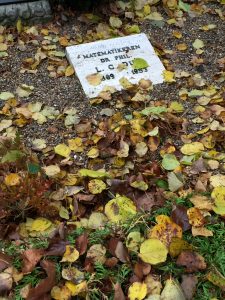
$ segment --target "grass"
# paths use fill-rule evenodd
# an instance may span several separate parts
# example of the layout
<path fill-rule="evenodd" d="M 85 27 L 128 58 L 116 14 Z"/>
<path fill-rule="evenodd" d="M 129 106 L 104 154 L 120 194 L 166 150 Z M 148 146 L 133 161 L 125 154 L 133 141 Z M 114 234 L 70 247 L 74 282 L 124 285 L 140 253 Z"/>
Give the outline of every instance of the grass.
<path fill-rule="evenodd" d="M 41 269 L 41 268 L 36 267 L 31 273 L 24 276 L 16 287 L 15 286 L 14 293 L 14 300 L 22 300 L 24 299 L 20 294 L 21 289 L 30 283 L 31 287 L 34 287 L 41 281 L 43 272 Z"/>

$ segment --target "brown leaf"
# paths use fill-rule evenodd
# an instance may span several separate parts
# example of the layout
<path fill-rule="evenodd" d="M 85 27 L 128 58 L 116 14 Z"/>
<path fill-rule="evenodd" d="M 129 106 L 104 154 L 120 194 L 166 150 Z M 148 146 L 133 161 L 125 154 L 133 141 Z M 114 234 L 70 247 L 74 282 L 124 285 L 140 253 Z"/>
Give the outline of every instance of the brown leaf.
<path fill-rule="evenodd" d="M 189 225 L 189 220 L 187 214 L 187 208 L 184 206 L 180 205 L 176 205 L 173 210 L 171 216 L 172 220 L 177 224 L 185 231 L 189 230 L 191 227 L 190 223 Z"/>
<path fill-rule="evenodd" d="M 22 255 L 23 261 L 23 266 L 22 271 L 24 274 L 32 272 L 32 271 L 35 267 L 42 257 L 44 253 L 44 249 L 27 249 L 29 250 L 25 250 Z"/>
<path fill-rule="evenodd" d="M 65 254 L 66 249 L 66 245 L 70 244 L 68 243 L 70 242 L 59 240 L 57 241 L 55 241 L 51 242 L 48 248 L 45 252 L 45 255 L 52 256 L 63 256 L 64 252 Z"/>
<path fill-rule="evenodd" d="M 30 290 L 28 294 L 27 300 L 31 300 L 48 299 L 47 293 L 52 289 L 56 282 L 56 270 L 55 263 L 45 260 L 46 261 L 42 261 L 40 265 L 43 267 L 47 274 L 47 278 L 43 279 L 37 286 L 31 289 Z"/>
<path fill-rule="evenodd" d="M 11 257 L 1 252 L 0 253 L 0 272 L 5 269 L 11 265 L 12 261 Z"/>
<path fill-rule="evenodd" d="M 179 256 L 176 262 L 177 265 L 186 267 L 186 272 L 190 273 L 195 272 L 199 270 L 203 270 L 206 269 L 207 266 L 205 261 L 203 257 L 199 254 L 195 252 L 191 251 L 183 251 Z"/>
<path fill-rule="evenodd" d="M 193 299 L 194 295 L 196 291 L 196 286 L 198 282 L 198 280 L 196 276 L 194 275 L 182 275 L 182 281 L 181 286 L 182 288 L 186 299 L 189 300 Z"/>
<path fill-rule="evenodd" d="M 134 267 L 134 272 L 137 277 L 141 280 L 143 279 L 143 277 L 149 274 L 151 270 L 151 265 L 147 263 L 140 261 L 142 262 L 137 262 Z"/>
<path fill-rule="evenodd" d="M 111 258 L 107 258 L 104 265 L 110 268 L 112 268 L 117 265 L 118 261 L 119 260 L 115 257 L 109 257 Z"/>
<path fill-rule="evenodd" d="M 89 194 L 91 195 L 87 194 L 83 194 L 79 193 L 75 196 L 75 199 L 79 200 L 77 201 L 92 202 L 95 196 L 96 195 Z"/>
<path fill-rule="evenodd" d="M 151 211 L 152 207 L 156 206 L 158 207 L 160 207 L 164 204 L 165 200 L 161 197 L 156 197 L 158 196 L 154 194 L 156 193 L 149 192 L 147 192 L 136 198 L 134 200 L 138 209 L 139 210 L 144 211 Z"/>
<path fill-rule="evenodd" d="M 76 239 L 76 241 L 75 246 L 78 251 L 80 255 L 82 255 L 86 252 L 87 248 L 88 241 L 87 234 L 85 233 L 81 235 Z"/>
<path fill-rule="evenodd" d="M 114 286 L 113 284 L 114 292 L 114 300 L 124 300 L 126 299 L 121 287 L 121 285 L 117 282 Z"/>
<path fill-rule="evenodd" d="M 129 262 L 129 257 L 127 249 L 123 244 L 118 238 L 111 238 L 109 242 L 109 250 L 112 255 L 118 258 L 121 262 L 126 263 L 124 262 Z"/>

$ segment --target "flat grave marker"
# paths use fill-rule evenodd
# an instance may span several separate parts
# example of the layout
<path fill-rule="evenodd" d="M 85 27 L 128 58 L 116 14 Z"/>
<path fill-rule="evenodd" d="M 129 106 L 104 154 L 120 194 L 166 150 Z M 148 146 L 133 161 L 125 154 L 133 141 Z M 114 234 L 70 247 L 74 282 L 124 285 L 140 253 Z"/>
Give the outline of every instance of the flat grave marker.
<path fill-rule="evenodd" d="M 120 92 L 123 88 L 120 82 L 120 78 L 126 78 L 131 84 L 137 84 L 140 79 L 150 79 L 153 84 L 158 84 L 163 82 L 163 76 L 162 74 L 165 69 L 163 65 L 154 50 L 146 35 L 142 33 L 124 37 L 120 37 L 111 39 L 98 41 L 85 44 L 70 46 L 66 48 L 67 57 L 71 65 L 73 66 L 85 93 L 90 98 L 97 97 L 101 91 L 108 86 L 112 87 Z M 135 68 L 136 64 L 139 68 Z"/>

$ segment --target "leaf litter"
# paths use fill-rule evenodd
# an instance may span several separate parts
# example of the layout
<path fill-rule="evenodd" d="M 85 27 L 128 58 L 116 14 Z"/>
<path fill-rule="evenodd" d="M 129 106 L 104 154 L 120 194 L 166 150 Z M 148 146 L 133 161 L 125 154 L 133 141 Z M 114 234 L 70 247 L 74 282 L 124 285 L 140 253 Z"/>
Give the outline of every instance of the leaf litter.
<path fill-rule="evenodd" d="M 67 10 L 61 12 L 64 18 L 46 25 L 24 26 L 19 19 L 14 29 L 0 26 L 0 132 L 0 226 L 1 230 L 0 275 L 0 293 L 11 299 L 70 299 L 75 296 L 88 299 L 187 299 L 224 299 L 225 281 L 223 241 L 225 237 L 224 219 L 225 213 L 224 169 L 224 85 L 225 75 L 224 42 L 221 37 L 224 30 L 224 1 L 196 3 L 189 1 L 157 1 L 116 2 L 100 7 L 95 15 L 90 13 L 77 16 Z M 150 81 L 142 80 L 135 87 L 124 77 L 121 83 L 126 90 L 115 94 L 113 89 L 108 88 L 89 104 L 80 88 L 73 69 L 65 59 L 65 46 L 136 33 L 146 32 L 166 68 L 163 84 L 153 88 Z M 87 79 L 92 85 L 98 85 L 102 79 L 98 74 L 91 74 Z M 133 60 L 136 69 L 145 68 L 147 62 L 138 57 Z M 14 66 L 10 74 L 10 63 Z"/>

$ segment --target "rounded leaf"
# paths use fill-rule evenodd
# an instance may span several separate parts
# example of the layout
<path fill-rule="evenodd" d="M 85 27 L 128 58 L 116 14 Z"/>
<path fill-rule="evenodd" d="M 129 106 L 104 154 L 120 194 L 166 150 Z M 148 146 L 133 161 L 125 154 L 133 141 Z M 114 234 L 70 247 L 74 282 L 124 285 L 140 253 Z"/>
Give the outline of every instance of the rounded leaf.
<path fill-rule="evenodd" d="M 142 260 L 147 263 L 149 263 L 153 265 L 155 265 L 166 261 L 168 252 L 167 247 L 160 241 L 156 239 L 147 239 L 141 244 L 140 249 L 140 253 L 139 255 Z"/>

